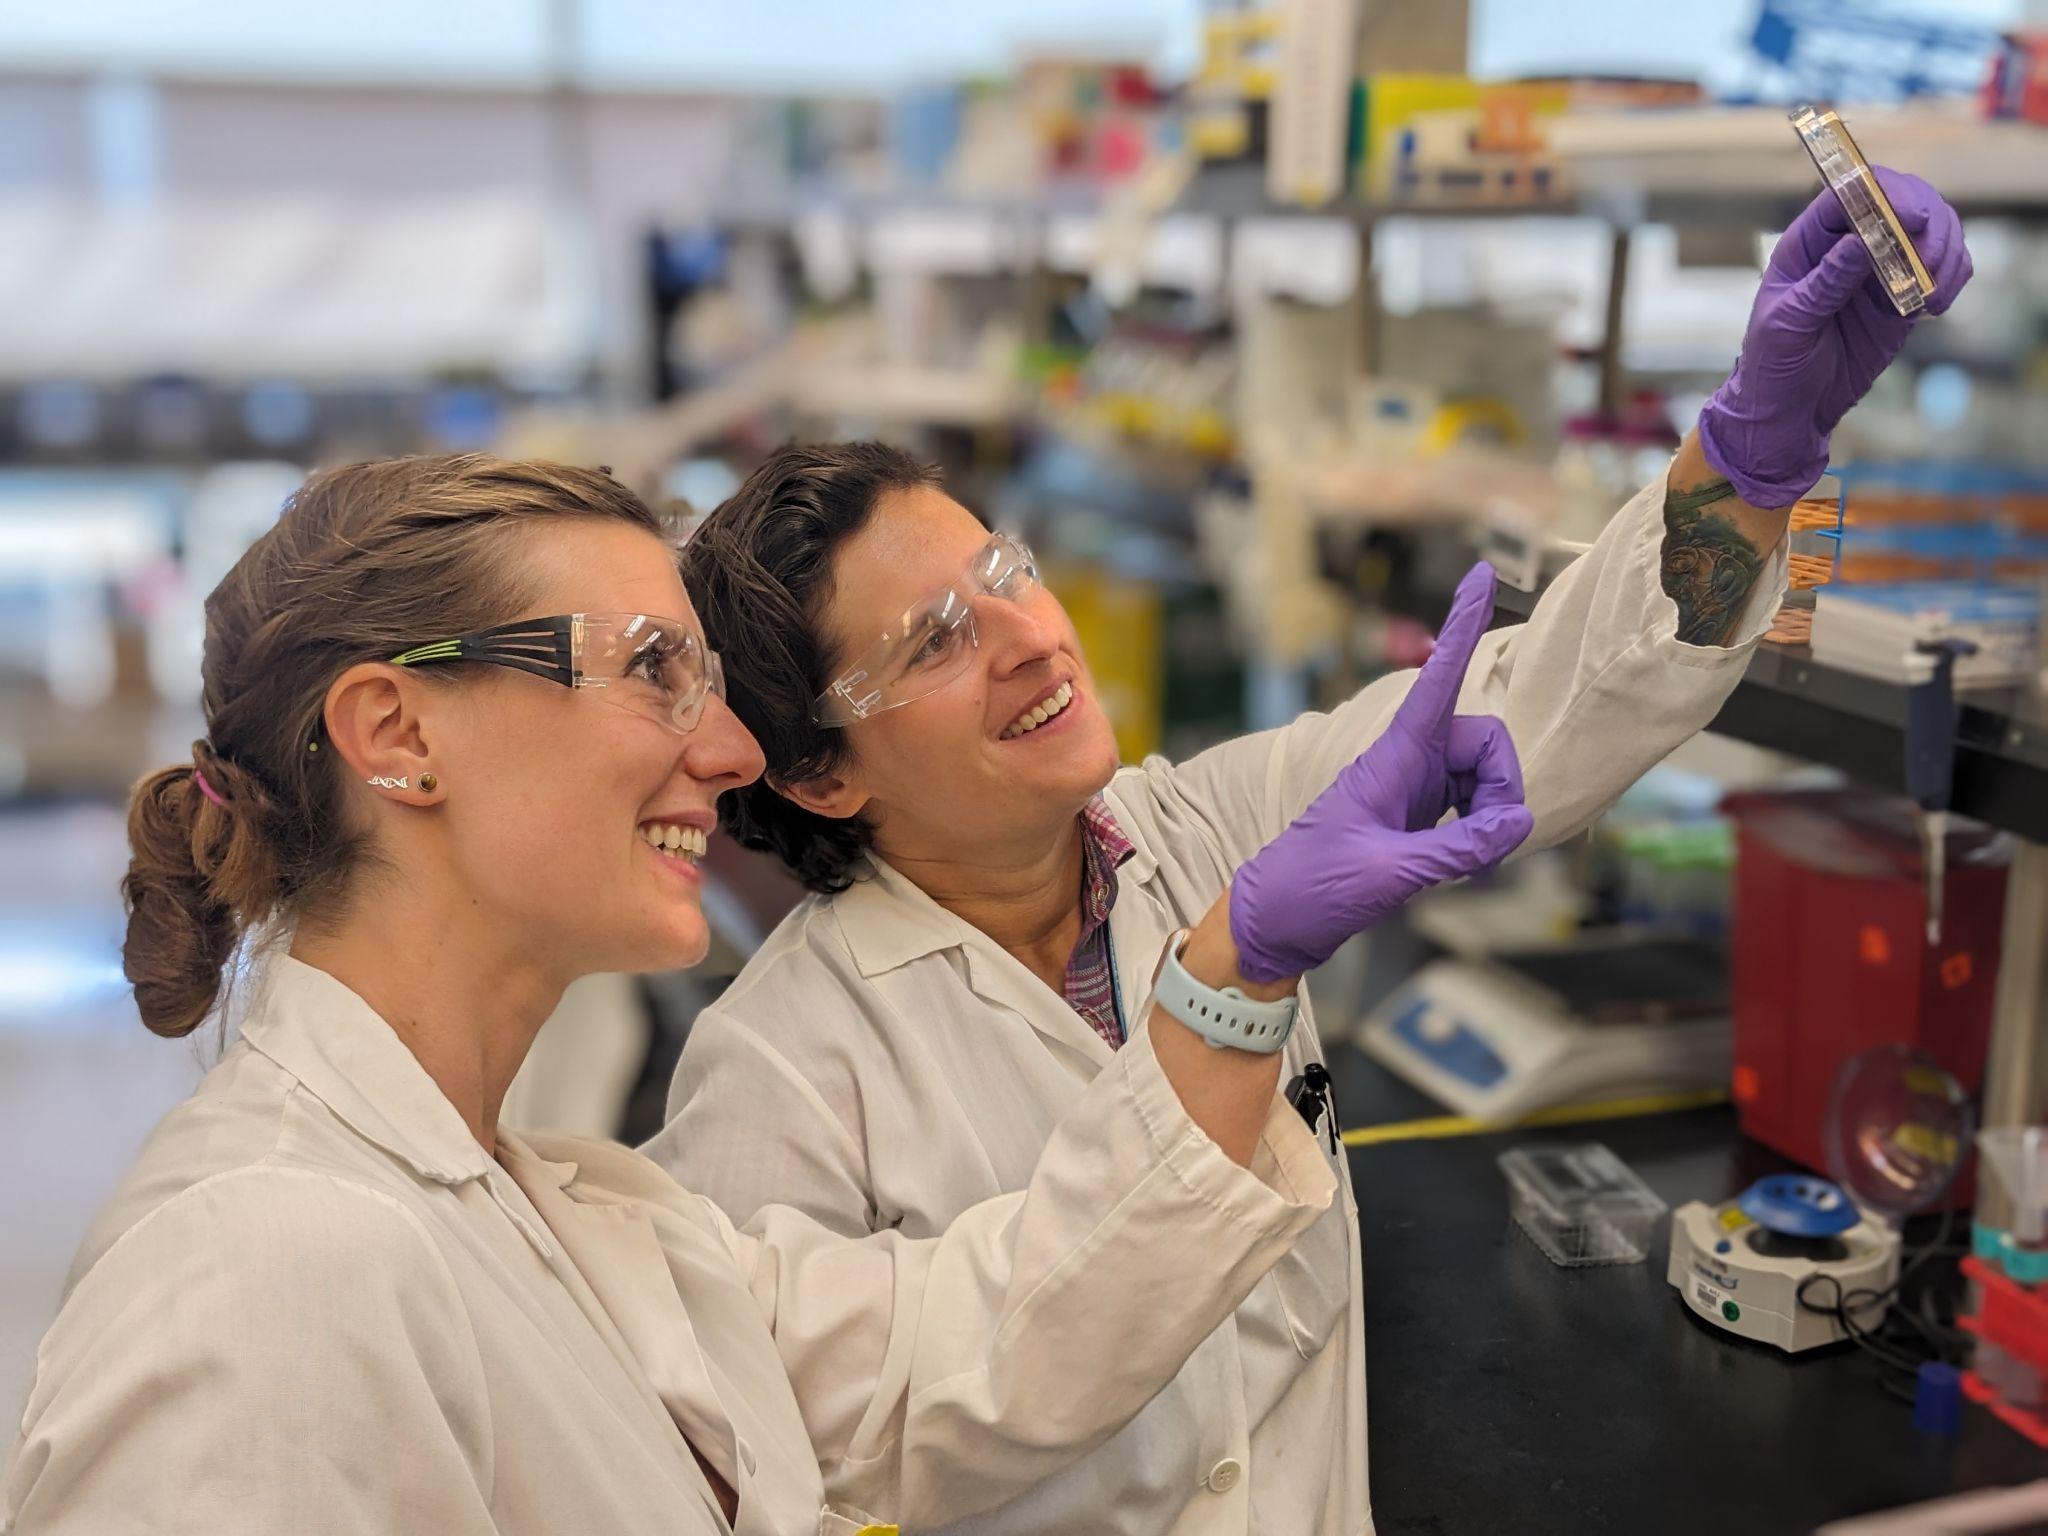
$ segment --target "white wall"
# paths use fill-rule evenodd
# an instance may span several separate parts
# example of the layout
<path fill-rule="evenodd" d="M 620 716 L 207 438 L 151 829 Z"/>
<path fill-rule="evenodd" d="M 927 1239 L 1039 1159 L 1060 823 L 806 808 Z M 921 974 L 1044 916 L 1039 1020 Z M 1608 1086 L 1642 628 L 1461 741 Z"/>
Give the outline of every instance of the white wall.
<path fill-rule="evenodd" d="M 738 119 L 763 108 L 704 98 L 618 94 L 583 98 L 576 161 L 586 219 L 562 221 L 551 103 L 538 91 L 0 78 L 0 225 L 12 238 L 0 255 L 0 328 L 15 344 L 0 351 L 0 375 L 44 373 L 61 364 L 87 374 L 183 369 L 198 372 L 278 371 L 360 375 L 388 356 L 390 370 L 586 356 L 590 335 L 609 370 L 630 381 L 643 347 L 640 244 L 649 222 L 709 208 L 726 185 Z"/>
<path fill-rule="evenodd" d="M 878 90 L 915 78 L 992 72 L 1003 67 L 1017 44 L 1112 47 L 1178 70 L 1193 63 L 1199 31 L 1200 0 L 751 0 L 349 0 L 348 4 L 267 0 L 71 0 L 0 7 L 0 55 L 24 64 L 136 68 L 283 78 L 537 82 L 546 73 L 554 17 L 565 16 L 575 32 L 578 73 L 595 83 L 777 92 Z"/>

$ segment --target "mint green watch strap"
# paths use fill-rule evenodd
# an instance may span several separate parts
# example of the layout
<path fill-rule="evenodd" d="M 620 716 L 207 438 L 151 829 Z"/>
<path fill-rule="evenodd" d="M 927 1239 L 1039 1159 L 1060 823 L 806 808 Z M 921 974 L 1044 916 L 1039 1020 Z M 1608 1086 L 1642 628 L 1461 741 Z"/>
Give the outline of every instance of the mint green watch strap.
<path fill-rule="evenodd" d="M 1153 1001 L 1215 1048 L 1232 1048 L 1259 1054 L 1271 1054 L 1283 1048 L 1298 1016 L 1298 999 L 1292 995 L 1270 1003 L 1251 1000 L 1235 987 L 1214 989 L 1192 977 L 1181 964 L 1180 954 L 1189 933 L 1184 929 L 1172 935 L 1154 990 Z"/>

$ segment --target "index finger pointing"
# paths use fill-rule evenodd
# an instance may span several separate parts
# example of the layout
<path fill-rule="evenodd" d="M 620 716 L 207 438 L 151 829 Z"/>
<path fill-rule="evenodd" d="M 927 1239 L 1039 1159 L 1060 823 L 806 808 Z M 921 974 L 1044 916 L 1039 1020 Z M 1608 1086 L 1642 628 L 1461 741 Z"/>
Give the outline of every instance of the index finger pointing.
<path fill-rule="evenodd" d="M 1473 654 L 1493 615 L 1496 577 L 1491 565 L 1481 560 L 1461 580 L 1433 650 L 1396 713 L 1395 723 L 1435 737 L 1447 728 Z"/>

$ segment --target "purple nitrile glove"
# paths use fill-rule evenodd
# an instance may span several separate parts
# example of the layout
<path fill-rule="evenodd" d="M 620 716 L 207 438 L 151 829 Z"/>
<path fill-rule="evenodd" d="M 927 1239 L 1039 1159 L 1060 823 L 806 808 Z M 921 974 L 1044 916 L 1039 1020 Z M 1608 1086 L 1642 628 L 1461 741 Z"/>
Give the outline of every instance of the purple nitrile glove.
<path fill-rule="evenodd" d="M 1827 469 L 1830 434 L 1899 352 L 1914 321 L 1896 312 L 1865 248 L 1833 190 L 1823 189 L 1778 241 L 1765 270 L 1734 371 L 1701 411 L 1698 431 L 1703 456 L 1747 504 L 1768 508 L 1788 506 L 1809 490 Z M 1936 285 L 1923 312 L 1938 316 L 1948 309 L 1973 272 L 1958 216 L 1924 180 L 1879 167 L 1873 171 Z"/>
<path fill-rule="evenodd" d="M 1482 562 L 1462 579 L 1434 650 L 1386 729 L 1306 810 L 1237 872 L 1229 894 L 1229 919 L 1242 973 L 1250 981 L 1270 982 L 1305 973 L 1323 963 L 1348 937 L 1379 921 L 1428 886 L 1491 869 L 1525 840 L 1532 828 L 1517 756 L 1504 724 L 1495 717 L 1453 714 L 1468 665 L 1493 612 L 1494 571 Z M 1454 808 L 1459 819 L 1437 825 Z"/>

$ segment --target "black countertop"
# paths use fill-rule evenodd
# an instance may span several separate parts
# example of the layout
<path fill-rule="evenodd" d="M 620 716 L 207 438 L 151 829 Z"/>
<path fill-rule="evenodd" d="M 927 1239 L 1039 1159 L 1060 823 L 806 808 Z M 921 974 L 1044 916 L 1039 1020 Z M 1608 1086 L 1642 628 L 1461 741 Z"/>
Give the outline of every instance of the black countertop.
<path fill-rule="evenodd" d="M 2048 1477 L 2048 1456 L 1980 1408 L 1965 1404 L 1961 1435 L 1946 1440 L 1917 1433 L 1908 1406 L 1880 1390 L 1875 1362 L 1847 1343 L 1796 1357 L 1715 1331 L 1688 1311 L 1665 1280 L 1665 1232 L 1642 1265 L 1567 1270 L 1554 1266 L 1511 1224 L 1497 1153 L 1523 1143 L 1603 1141 L 1669 1203 L 1726 1198 L 1787 1163 L 1738 1135 L 1732 1110 L 1708 1110 L 1485 1136 L 1400 1142 L 1350 1150 L 1363 1238 L 1371 1485 L 1378 1536 L 1540 1536 L 1601 1531 L 1746 1536 L 1807 1533 L 1826 1521 L 1974 1489 Z M 1353 1050 L 1332 1050 L 1331 1066 L 1346 1127 L 1436 1116 L 1444 1111 Z M 1955 1283 L 1952 1263 L 1927 1265 L 1937 1284 Z"/>

